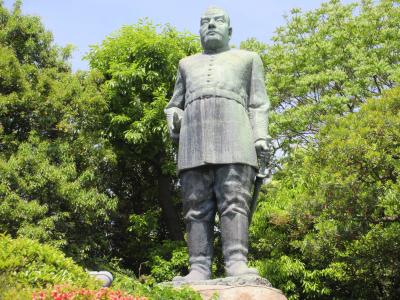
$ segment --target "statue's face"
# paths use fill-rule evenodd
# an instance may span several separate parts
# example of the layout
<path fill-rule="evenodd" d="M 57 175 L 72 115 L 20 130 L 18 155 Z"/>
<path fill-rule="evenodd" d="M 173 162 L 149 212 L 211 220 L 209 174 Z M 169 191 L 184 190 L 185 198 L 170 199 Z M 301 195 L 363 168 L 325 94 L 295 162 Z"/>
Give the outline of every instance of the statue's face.
<path fill-rule="evenodd" d="M 212 9 L 208 9 L 205 13 L 201 18 L 200 31 L 201 44 L 205 50 L 216 50 L 228 47 L 232 31 L 229 22 L 229 18 L 225 11 L 221 9 L 214 8 Z"/>

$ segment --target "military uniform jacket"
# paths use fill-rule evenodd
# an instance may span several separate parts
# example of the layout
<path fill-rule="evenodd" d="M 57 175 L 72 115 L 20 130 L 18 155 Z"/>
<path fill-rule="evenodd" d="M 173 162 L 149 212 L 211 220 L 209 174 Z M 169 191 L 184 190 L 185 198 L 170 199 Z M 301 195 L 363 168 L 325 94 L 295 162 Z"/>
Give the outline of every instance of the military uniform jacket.
<path fill-rule="evenodd" d="M 202 53 L 187 57 L 180 61 L 174 92 L 172 97 L 165 110 L 169 126 L 171 130 L 174 111 L 182 118 L 179 138 L 178 167 L 179 171 L 208 164 L 225 164 L 240 163 L 258 167 L 256 153 L 254 145 L 255 141 L 267 138 L 267 113 L 270 105 L 265 92 L 264 71 L 262 61 L 256 53 L 242 50 L 231 49 L 217 54 L 208 54 Z"/>

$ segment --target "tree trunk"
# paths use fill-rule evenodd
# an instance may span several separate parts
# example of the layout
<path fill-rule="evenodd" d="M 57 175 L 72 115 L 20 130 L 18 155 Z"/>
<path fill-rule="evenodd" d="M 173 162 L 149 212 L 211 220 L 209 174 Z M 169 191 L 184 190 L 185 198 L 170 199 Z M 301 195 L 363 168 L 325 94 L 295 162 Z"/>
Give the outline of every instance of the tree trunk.
<path fill-rule="evenodd" d="M 167 227 L 171 240 L 184 240 L 182 228 L 179 219 L 179 217 L 173 204 L 172 199 L 171 186 L 172 180 L 169 175 L 162 174 L 161 166 L 163 159 L 160 159 L 157 165 L 158 181 L 158 196 L 160 205 L 162 209 L 163 218 Z"/>

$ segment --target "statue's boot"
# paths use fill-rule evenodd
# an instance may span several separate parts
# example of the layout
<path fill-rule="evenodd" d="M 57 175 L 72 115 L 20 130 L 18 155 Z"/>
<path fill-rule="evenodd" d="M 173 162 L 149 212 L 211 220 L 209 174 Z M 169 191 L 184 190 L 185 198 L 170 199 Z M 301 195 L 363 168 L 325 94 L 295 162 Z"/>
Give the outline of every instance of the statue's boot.
<path fill-rule="evenodd" d="M 221 226 L 222 246 L 225 264 L 225 268 L 226 276 L 259 275 L 257 270 L 254 268 L 249 268 L 247 264 L 248 242 L 248 219 L 245 215 L 238 213 L 234 214 L 228 214 L 221 217 Z"/>
<path fill-rule="evenodd" d="M 212 242 L 213 238 L 213 224 L 210 222 L 196 222 L 192 221 L 187 224 L 189 258 L 190 270 L 188 275 L 184 276 L 178 276 L 174 277 L 173 281 L 190 282 L 210 279 L 211 275 L 211 263 L 213 252 L 213 246 Z"/>

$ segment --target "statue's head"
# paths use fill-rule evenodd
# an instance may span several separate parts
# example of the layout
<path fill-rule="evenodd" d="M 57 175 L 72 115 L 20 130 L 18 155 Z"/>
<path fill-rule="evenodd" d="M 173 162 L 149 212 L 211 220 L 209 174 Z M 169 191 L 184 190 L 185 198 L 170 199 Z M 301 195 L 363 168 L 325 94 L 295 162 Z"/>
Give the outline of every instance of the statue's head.
<path fill-rule="evenodd" d="M 209 7 L 203 15 L 202 15 L 200 23 L 200 34 L 201 42 L 202 46 L 205 51 L 216 51 L 229 48 L 229 41 L 232 33 L 232 29 L 230 26 L 230 20 L 229 16 L 226 11 L 220 8 L 216 7 Z"/>

